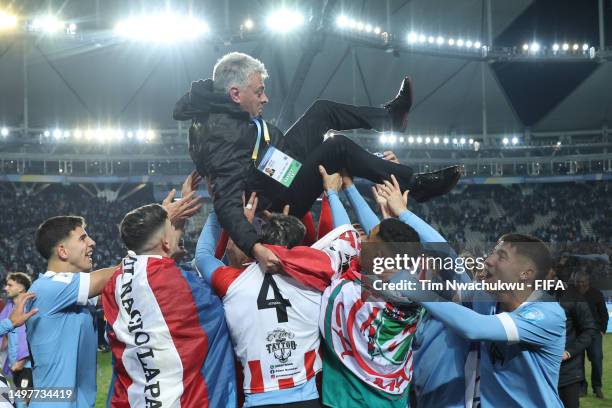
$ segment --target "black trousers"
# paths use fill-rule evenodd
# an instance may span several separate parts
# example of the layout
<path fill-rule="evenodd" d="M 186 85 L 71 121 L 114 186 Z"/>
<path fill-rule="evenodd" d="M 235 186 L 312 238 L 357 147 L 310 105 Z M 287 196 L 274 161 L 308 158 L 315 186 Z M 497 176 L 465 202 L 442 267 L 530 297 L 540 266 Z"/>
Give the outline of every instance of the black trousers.
<path fill-rule="evenodd" d="M 391 174 L 395 175 L 403 189 L 408 188 L 413 174 L 412 168 L 384 160 L 368 152 L 343 135 L 336 135 L 323 142 L 324 134 L 331 129 L 339 131 L 359 128 L 383 130 L 391 130 L 391 118 L 385 108 L 359 107 L 318 99 L 289 130 L 285 135 L 286 149 L 303 165 L 285 195 L 273 201 L 272 209 L 279 212 L 285 204 L 290 204 L 292 214 L 300 217 L 304 215 L 323 191 L 322 180 L 317 166 L 323 165 L 329 174 L 346 169 L 351 176 L 364 178 L 377 183 L 390 179 Z"/>
<path fill-rule="evenodd" d="M 564 408 L 579 408 L 579 397 L 581 386 L 581 382 L 577 382 L 572 384 L 566 385 L 558 388 L 560 398 L 564 405 Z"/>
<path fill-rule="evenodd" d="M 593 389 L 602 387 L 603 361 L 603 337 L 600 332 L 597 332 L 594 337 L 590 345 L 586 350 L 587 357 L 588 357 L 591 363 L 591 386 Z M 585 380 L 587 377 L 585 374 Z M 584 371 L 584 365 L 583 368 Z"/>

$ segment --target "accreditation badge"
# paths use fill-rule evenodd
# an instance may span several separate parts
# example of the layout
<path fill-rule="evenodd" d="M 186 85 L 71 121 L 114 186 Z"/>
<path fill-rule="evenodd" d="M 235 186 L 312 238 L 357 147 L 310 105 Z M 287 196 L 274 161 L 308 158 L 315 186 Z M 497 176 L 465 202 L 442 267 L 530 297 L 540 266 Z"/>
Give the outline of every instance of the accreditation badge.
<path fill-rule="evenodd" d="M 257 169 L 269 177 L 277 181 L 286 187 L 290 187 L 300 169 L 302 164 L 288 155 L 270 145 L 267 150 Z"/>

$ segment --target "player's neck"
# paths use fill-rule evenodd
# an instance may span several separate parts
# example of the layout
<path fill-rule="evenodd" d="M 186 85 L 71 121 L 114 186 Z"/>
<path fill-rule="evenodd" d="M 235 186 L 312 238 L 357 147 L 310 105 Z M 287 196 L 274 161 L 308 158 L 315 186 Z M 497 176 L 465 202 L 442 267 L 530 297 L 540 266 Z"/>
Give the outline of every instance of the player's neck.
<path fill-rule="evenodd" d="M 529 297 L 533 291 L 516 291 L 503 294 L 498 300 L 500 307 L 503 311 L 509 312 L 513 311 L 526 301 Z"/>
<path fill-rule="evenodd" d="M 48 261 L 47 270 L 58 273 L 68 273 L 87 272 L 85 271 L 79 270 L 79 268 L 69 263 L 57 259 L 53 259 Z"/>
<path fill-rule="evenodd" d="M 168 254 L 161 249 L 154 249 L 140 253 L 138 253 L 138 255 L 147 256 L 155 256 L 168 257 Z"/>

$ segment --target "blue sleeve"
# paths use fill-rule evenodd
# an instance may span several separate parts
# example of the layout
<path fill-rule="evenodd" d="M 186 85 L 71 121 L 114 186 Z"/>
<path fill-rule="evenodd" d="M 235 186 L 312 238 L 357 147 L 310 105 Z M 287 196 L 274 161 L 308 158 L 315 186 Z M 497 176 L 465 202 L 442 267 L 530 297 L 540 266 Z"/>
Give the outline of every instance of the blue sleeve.
<path fill-rule="evenodd" d="M 334 228 L 336 228 L 342 225 L 351 224 L 350 219 L 346 210 L 342 204 L 339 198 L 338 193 L 334 190 L 327 190 L 327 193 L 333 218 Z"/>
<path fill-rule="evenodd" d="M 10 319 L 7 318 L 0 321 L 0 336 L 3 336 L 13 330 L 14 327 Z"/>
<path fill-rule="evenodd" d="M 216 214 L 213 209 L 210 213 L 200 235 L 196 246 L 195 261 L 194 263 L 198 273 L 204 280 L 210 283 L 211 281 L 213 272 L 218 268 L 225 265 L 215 257 L 215 249 L 221 233 L 221 227 L 218 221 Z"/>
<path fill-rule="evenodd" d="M 355 211 L 358 221 L 365 232 L 367 236 L 373 228 L 380 223 L 380 221 L 374 212 L 359 192 L 354 184 L 345 190 L 345 192 L 351 205 Z"/>
<path fill-rule="evenodd" d="M 45 280 L 44 284 L 37 287 L 36 292 L 37 296 L 32 305 L 40 309 L 39 313 L 47 315 L 52 315 L 62 311 L 67 308 L 76 305 L 86 306 L 88 303 L 90 280 L 90 274 L 82 272 L 80 273 L 57 273 Z"/>
<path fill-rule="evenodd" d="M 533 302 L 525 306 L 520 308 L 510 313 L 502 313 L 498 315 L 511 341 L 516 342 L 524 343 L 539 347 L 549 345 L 556 339 L 565 342 L 565 322 L 566 318 L 563 309 L 555 302 Z"/>
<path fill-rule="evenodd" d="M 412 227 L 418 234 L 420 238 L 422 243 L 434 243 L 438 242 L 442 243 L 447 242 L 445 238 L 440 235 L 437 231 L 423 220 L 413 213 L 407 210 L 400 214 L 399 219 L 406 224 Z"/>
<path fill-rule="evenodd" d="M 507 342 L 511 341 L 499 316 L 500 315 L 483 315 L 463 306 L 450 302 L 439 301 L 441 302 L 423 302 L 421 303 L 433 316 L 459 335 L 469 340 L 476 341 L 494 341 Z"/>

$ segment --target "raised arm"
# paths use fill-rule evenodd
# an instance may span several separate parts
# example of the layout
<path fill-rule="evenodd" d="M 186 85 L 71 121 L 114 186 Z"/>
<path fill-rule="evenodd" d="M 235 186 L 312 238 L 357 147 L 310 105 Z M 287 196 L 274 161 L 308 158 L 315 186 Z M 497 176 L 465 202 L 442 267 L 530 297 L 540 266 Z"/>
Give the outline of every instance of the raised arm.
<path fill-rule="evenodd" d="M 331 209 L 334 226 L 336 228 L 342 225 L 351 224 L 349 216 L 341 202 L 338 195 L 338 191 L 340 190 L 342 183 L 342 179 L 339 173 L 336 173 L 329 175 L 324 167 L 320 165 L 319 170 L 323 180 L 323 186 L 328 198 Z"/>
<path fill-rule="evenodd" d="M 213 272 L 218 268 L 225 265 L 215 257 L 215 248 L 221 233 L 221 227 L 219 223 L 214 209 L 212 209 L 209 214 L 206 222 L 199 237 L 196 247 L 196 252 L 194 262 L 198 272 L 206 281 L 210 282 Z"/>
<path fill-rule="evenodd" d="M 365 200 L 353 183 L 351 179 L 350 183 L 344 176 L 345 191 L 344 191 L 349 200 L 350 203 L 356 214 L 358 221 L 365 232 L 368 235 L 373 228 L 380 223 L 380 221 L 372 209 Z"/>

